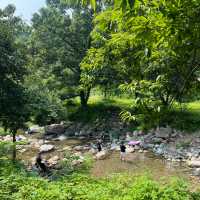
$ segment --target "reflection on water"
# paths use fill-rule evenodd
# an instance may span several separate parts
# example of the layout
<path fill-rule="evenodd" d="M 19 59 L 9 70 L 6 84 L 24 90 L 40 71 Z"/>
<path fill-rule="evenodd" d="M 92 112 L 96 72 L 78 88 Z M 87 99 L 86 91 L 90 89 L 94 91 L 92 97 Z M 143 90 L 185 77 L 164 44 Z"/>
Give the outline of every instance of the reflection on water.
<path fill-rule="evenodd" d="M 143 175 L 147 173 L 157 180 L 162 179 L 168 180 L 171 177 L 177 177 L 186 179 L 198 186 L 200 186 L 198 178 L 191 177 L 191 170 L 186 166 L 182 163 L 176 163 L 167 161 L 148 152 L 146 153 L 141 153 L 137 152 L 128 154 L 127 157 L 127 161 L 125 162 L 120 161 L 119 156 L 119 152 L 113 152 L 109 157 L 104 160 L 95 161 L 93 166 L 91 170 L 91 175 L 95 177 L 102 177 L 114 174 L 115 173 L 129 173 L 136 176 L 139 175 Z M 82 145 L 88 143 L 88 141 L 81 140 L 75 139 L 70 139 L 63 141 L 52 141 L 49 143 L 55 145 L 55 150 L 44 155 L 44 158 L 47 159 L 53 156 L 58 155 L 61 159 L 65 153 L 61 150 L 66 147 L 73 147 L 78 145 Z M 39 150 L 29 148 L 24 153 L 18 154 L 18 158 L 23 159 L 26 163 L 30 163 L 37 154 Z"/>
<path fill-rule="evenodd" d="M 105 160 L 100 160 L 95 162 L 93 167 L 91 171 L 92 175 L 96 177 L 106 176 L 110 175 L 114 173 L 124 173 L 122 172 L 130 173 L 133 175 L 143 175 L 147 173 L 157 180 L 161 178 L 167 178 L 177 176 L 175 177 L 183 178 L 189 180 L 190 178 L 190 169 L 180 163 L 175 163 L 169 162 L 155 156 L 151 153 L 137 153 L 139 152 L 132 153 L 127 155 L 127 161 L 125 162 L 120 161 L 119 156 L 119 152 L 114 152 L 110 157 Z"/>

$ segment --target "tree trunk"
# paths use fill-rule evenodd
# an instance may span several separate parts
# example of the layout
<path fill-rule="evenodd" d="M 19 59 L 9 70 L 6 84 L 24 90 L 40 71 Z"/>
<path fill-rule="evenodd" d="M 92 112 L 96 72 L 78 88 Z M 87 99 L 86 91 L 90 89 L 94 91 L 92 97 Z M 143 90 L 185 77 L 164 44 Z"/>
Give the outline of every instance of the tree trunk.
<path fill-rule="evenodd" d="M 80 95 L 81 105 L 83 108 L 87 107 L 87 105 L 90 94 L 91 89 L 89 87 L 89 89 L 85 91 L 83 90 L 80 91 Z"/>
<path fill-rule="evenodd" d="M 13 141 L 12 154 L 12 161 L 15 162 L 16 160 L 16 132 L 13 132 Z"/>

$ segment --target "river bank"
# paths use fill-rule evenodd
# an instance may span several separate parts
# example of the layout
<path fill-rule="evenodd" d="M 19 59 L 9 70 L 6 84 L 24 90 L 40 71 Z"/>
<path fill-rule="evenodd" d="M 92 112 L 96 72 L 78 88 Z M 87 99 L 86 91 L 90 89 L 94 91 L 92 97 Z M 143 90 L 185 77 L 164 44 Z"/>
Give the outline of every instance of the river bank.
<path fill-rule="evenodd" d="M 73 163 L 73 165 L 80 165 L 88 155 L 95 160 L 90 174 L 96 177 L 106 176 L 115 173 L 130 173 L 135 175 L 149 173 L 157 179 L 161 177 L 167 177 L 167 178 L 175 176 L 186 179 L 197 184 L 199 183 L 199 173 L 200 169 L 199 160 L 199 154 L 200 150 L 198 145 L 200 140 L 200 138 L 197 133 L 191 134 L 190 135 L 167 127 L 149 131 L 149 133 L 145 133 L 141 131 L 135 131 L 131 132 L 126 130 L 122 131 L 124 133 L 120 135 L 119 134 L 118 139 L 114 138 L 111 140 L 107 137 L 103 144 L 103 151 L 97 154 L 96 141 L 99 137 L 98 134 L 91 136 L 85 135 L 83 136 L 84 131 L 77 132 L 77 129 L 74 129 L 74 134 L 69 136 L 68 131 L 73 129 L 66 128 L 66 125 L 60 124 L 55 124 L 44 128 L 33 129 L 29 129 L 29 134 L 22 135 L 18 135 L 18 140 L 23 141 L 20 145 L 17 145 L 18 153 L 18 159 L 22 160 L 26 166 L 30 169 L 34 166 L 36 157 L 39 151 L 42 153 L 43 158 L 50 167 L 54 167 L 65 158 L 66 152 L 77 157 Z M 124 163 L 119 160 L 119 146 L 121 141 L 124 141 L 127 147 L 127 151 L 126 162 Z M 132 140 L 139 140 L 141 144 L 134 147 L 130 147 L 126 144 Z M 0 138 L 3 141 L 12 141 L 11 137 L 7 135 Z"/>

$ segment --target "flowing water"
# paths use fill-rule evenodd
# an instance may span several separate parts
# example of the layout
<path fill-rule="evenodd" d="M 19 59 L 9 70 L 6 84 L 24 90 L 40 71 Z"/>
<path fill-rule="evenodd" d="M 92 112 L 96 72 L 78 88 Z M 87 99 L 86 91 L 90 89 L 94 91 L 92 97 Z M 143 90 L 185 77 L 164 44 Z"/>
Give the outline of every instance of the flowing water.
<path fill-rule="evenodd" d="M 127 161 L 124 162 L 120 161 L 119 152 L 113 152 L 109 157 L 104 160 L 95 161 L 91 170 L 91 175 L 95 177 L 105 177 L 113 174 L 120 173 L 129 173 L 134 176 L 147 174 L 157 180 L 168 181 L 171 177 L 176 177 L 188 180 L 191 183 L 197 187 L 200 187 L 200 182 L 198 177 L 191 176 L 191 169 L 187 167 L 184 163 L 179 163 L 167 161 L 161 158 L 156 156 L 152 153 L 149 152 L 145 153 L 140 153 L 138 152 L 127 154 Z M 73 147 L 79 145 L 87 144 L 88 142 L 84 140 L 73 139 L 69 139 L 64 141 L 50 141 L 51 144 L 55 145 L 55 150 L 44 155 L 45 158 L 49 158 L 56 155 L 60 156 L 62 158 L 64 153 L 61 149 L 68 147 Z M 19 154 L 19 158 L 28 162 L 35 156 L 37 155 L 38 150 L 33 149 L 29 149 L 23 153 Z"/>

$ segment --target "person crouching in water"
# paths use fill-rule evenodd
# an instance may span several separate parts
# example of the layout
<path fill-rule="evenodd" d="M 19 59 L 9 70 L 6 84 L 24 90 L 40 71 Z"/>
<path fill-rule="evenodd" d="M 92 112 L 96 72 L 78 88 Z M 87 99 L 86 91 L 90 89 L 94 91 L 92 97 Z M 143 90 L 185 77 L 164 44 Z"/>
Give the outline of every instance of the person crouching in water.
<path fill-rule="evenodd" d="M 36 163 L 35 163 L 37 168 L 43 173 L 44 173 L 44 174 L 49 172 L 48 169 L 48 167 L 43 163 L 41 153 L 38 153 L 38 154 L 36 158 Z"/>
<path fill-rule="evenodd" d="M 122 142 L 120 146 L 120 159 L 121 161 L 125 161 L 126 149 L 126 147 L 123 142 Z"/>

